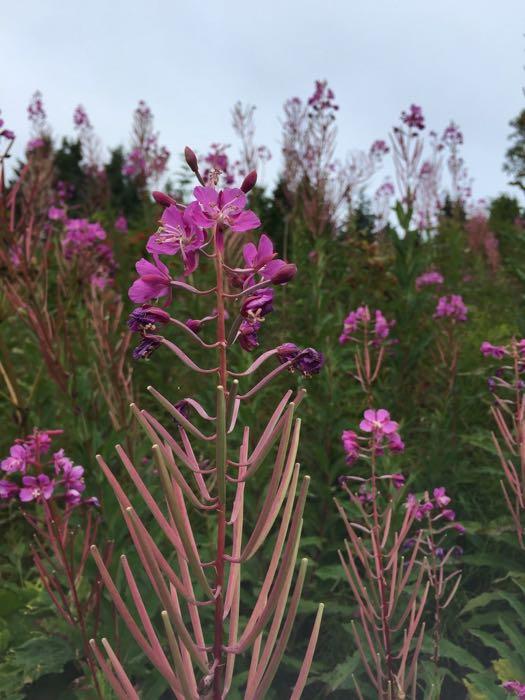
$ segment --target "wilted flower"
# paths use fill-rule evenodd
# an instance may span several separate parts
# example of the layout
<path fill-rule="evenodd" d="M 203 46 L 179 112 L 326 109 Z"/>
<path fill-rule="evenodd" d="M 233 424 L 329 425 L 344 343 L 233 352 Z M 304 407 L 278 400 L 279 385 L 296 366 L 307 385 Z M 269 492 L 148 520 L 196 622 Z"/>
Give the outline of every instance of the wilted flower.
<path fill-rule="evenodd" d="M 260 322 L 250 322 L 246 320 L 243 320 L 239 328 L 239 333 L 238 338 L 240 346 L 245 350 L 250 352 L 255 349 L 259 345 L 257 333 L 261 326 Z"/>
<path fill-rule="evenodd" d="M 139 344 L 133 351 L 132 356 L 134 360 L 145 359 L 149 358 L 152 353 L 161 346 L 161 341 L 156 338 L 148 337 L 144 337 Z"/>
<path fill-rule="evenodd" d="M 412 104 L 408 112 L 403 111 L 401 115 L 401 121 L 405 124 L 410 128 L 415 129 L 422 130 L 425 128 L 425 124 L 424 117 L 422 112 L 422 108 L 418 105 Z"/>
<path fill-rule="evenodd" d="M 324 364 L 324 357 L 322 353 L 310 347 L 303 350 L 298 357 L 295 366 L 305 377 L 309 377 L 320 372 Z"/>
<path fill-rule="evenodd" d="M 277 347 L 279 363 L 283 364 L 287 362 L 296 358 L 300 352 L 300 348 L 296 345 L 292 343 L 285 343 Z"/>
<path fill-rule="evenodd" d="M 245 299 L 241 307 L 241 315 L 248 320 L 253 321 L 260 320 L 273 310 L 273 290 L 270 288 L 263 288 L 256 291 Z"/>
<path fill-rule="evenodd" d="M 128 327 L 134 332 L 154 331 L 157 324 L 163 325 L 169 322 L 170 317 L 169 313 L 158 307 L 144 305 L 133 310 L 128 319 Z"/>

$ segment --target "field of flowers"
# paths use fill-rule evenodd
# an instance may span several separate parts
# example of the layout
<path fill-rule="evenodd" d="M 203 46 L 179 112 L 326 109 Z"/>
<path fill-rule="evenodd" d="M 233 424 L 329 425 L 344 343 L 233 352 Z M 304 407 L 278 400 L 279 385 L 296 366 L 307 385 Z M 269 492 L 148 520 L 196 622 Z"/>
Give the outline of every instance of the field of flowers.
<path fill-rule="evenodd" d="M 257 143 L 254 106 L 237 103 L 231 112 L 235 145 L 162 145 L 150 107 L 141 100 L 133 114 L 130 144 L 105 150 L 83 106 L 72 112 L 76 138 L 60 138 L 48 123 L 43 96 L 35 92 L 28 108 L 32 134 L 21 159 L 11 157 L 18 125 L 0 122 L 0 511 L 0 699 L 59 700 L 78 698 L 207 699 L 354 698 L 362 700 L 525 698 L 525 213 L 516 197 L 475 202 L 462 150 L 464 135 L 455 122 L 429 128 L 422 107 L 410 104 L 387 134 L 341 161 L 336 156 L 337 129 L 345 126 L 333 92 L 325 81 L 316 81 L 311 96 L 287 100 L 281 119 L 280 155 Z M 525 112 L 514 121 L 505 167 L 519 197 L 525 192 Z M 280 161 L 276 187 L 262 188 L 256 174 L 271 157 Z"/>

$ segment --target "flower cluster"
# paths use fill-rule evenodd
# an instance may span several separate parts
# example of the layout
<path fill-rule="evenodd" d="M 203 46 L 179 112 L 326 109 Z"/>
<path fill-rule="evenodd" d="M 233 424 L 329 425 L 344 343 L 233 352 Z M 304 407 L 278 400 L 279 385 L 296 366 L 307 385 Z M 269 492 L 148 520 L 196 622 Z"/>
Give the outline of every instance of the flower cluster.
<path fill-rule="evenodd" d="M 356 342 L 356 334 L 360 330 L 368 334 L 368 327 L 372 320 L 372 316 L 368 306 L 362 306 L 350 312 L 343 322 L 343 330 L 339 338 L 339 344 L 345 344 L 350 341 Z M 380 310 L 376 310 L 374 316 L 374 323 L 372 328 L 370 328 L 370 343 L 376 346 L 382 345 L 390 335 L 390 331 L 395 324 L 395 320 L 388 321 Z"/>
<path fill-rule="evenodd" d="M 170 305 L 175 288 L 197 291 L 192 287 L 174 277 L 160 256 L 177 257 L 181 260 L 183 277 L 193 273 L 198 267 L 201 253 L 210 254 L 205 251 L 213 241 L 209 230 L 215 230 L 217 243 L 222 249 L 225 231 L 235 234 L 251 231 L 261 226 L 256 214 L 247 208 L 247 193 L 256 183 L 256 173 L 251 171 L 245 178 L 240 188 L 215 189 L 214 180 L 194 188 L 194 199 L 185 207 L 163 193 L 154 193 L 155 198 L 164 208 L 157 231 L 149 238 L 146 248 L 153 261 L 143 258 L 136 263 L 138 276 L 129 289 L 129 299 L 142 306 L 130 314 L 129 325 L 132 331 L 141 333 L 142 339 L 132 356 L 137 359 L 146 358 L 162 344 L 162 337 L 154 334 L 158 324 L 177 323 L 164 310 L 148 305 L 154 300 L 165 298 L 165 306 Z M 257 244 L 249 242 L 242 247 L 243 267 L 224 266 L 224 274 L 239 298 L 238 319 L 234 341 L 244 350 L 250 352 L 259 346 L 259 332 L 267 315 L 273 311 L 274 287 L 286 284 L 293 279 L 297 271 L 296 265 L 278 258 L 271 239 L 263 232 Z M 310 376 L 320 371 L 324 361 L 323 355 L 310 347 L 302 350 L 291 344 L 286 344 L 275 350 L 282 365 L 286 362 L 291 370 L 296 369 L 305 376 Z M 215 313 L 200 319 L 189 319 L 184 326 L 195 336 L 200 332 L 206 322 L 216 318 Z M 186 161 L 200 181 L 205 182 L 198 169 L 197 158 L 191 149 L 186 149 Z M 378 333 L 386 333 L 379 319 Z"/>
<path fill-rule="evenodd" d="M 133 124 L 133 137 L 131 149 L 127 156 L 122 169 L 123 174 L 139 181 L 144 185 L 150 180 L 156 181 L 165 172 L 170 155 L 166 147 L 159 145 L 158 134 L 154 132 L 153 123 L 153 114 L 145 102 L 141 99 L 134 113 Z"/>
<path fill-rule="evenodd" d="M 407 126 L 411 129 L 418 130 L 423 130 L 425 127 L 425 122 L 423 114 L 421 107 L 415 104 L 411 104 L 408 112 L 403 111 L 401 115 L 401 121 Z"/>
<path fill-rule="evenodd" d="M 98 506 L 98 500 L 94 497 L 84 499 L 82 495 L 85 489 L 84 468 L 75 464 L 65 454 L 61 448 L 48 459 L 43 458 L 50 450 L 53 438 L 63 432 L 59 430 L 42 431 L 36 430 L 24 440 L 17 440 L 10 450 L 10 455 L 0 462 L 0 467 L 7 477 L 0 479 L 0 499 L 7 500 L 17 498 L 24 503 L 32 501 L 41 502 L 51 500 L 65 502 L 66 506 L 73 507 L 82 504 Z"/>
<path fill-rule="evenodd" d="M 462 295 L 450 294 L 439 298 L 434 315 L 435 319 L 444 318 L 449 318 L 453 321 L 458 322 L 467 322 L 468 309 L 463 300 Z"/>
<path fill-rule="evenodd" d="M 525 684 L 515 680 L 513 681 L 507 681 L 502 684 L 502 686 L 508 693 L 512 693 L 516 697 L 524 699 L 525 697 Z"/>
<path fill-rule="evenodd" d="M 432 522 L 436 522 L 440 520 L 445 521 L 454 522 L 454 529 L 462 533 L 465 531 L 464 527 L 461 523 L 455 522 L 456 518 L 456 512 L 449 507 L 452 499 L 447 495 L 445 487 L 437 487 L 433 489 L 432 496 L 426 491 L 422 499 L 420 499 L 413 493 L 408 494 L 406 505 L 407 508 L 417 521 L 422 521 L 425 516 L 432 513 Z"/>
<path fill-rule="evenodd" d="M 387 450 L 393 453 L 403 452 L 405 447 L 404 443 L 398 431 L 399 426 L 397 422 L 391 420 L 389 412 L 384 409 L 366 409 L 359 426 L 360 430 L 366 435 L 362 436 L 351 430 L 344 430 L 342 434 L 342 440 L 347 465 L 353 465 L 359 457 L 368 455 L 381 456 Z M 401 483 L 397 475 L 397 484 Z"/>
<path fill-rule="evenodd" d="M 435 270 L 430 270 L 423 273 L 417 277 L 415 282 L 416 290 L 419 291 L 423 288 L 429 286 L 441 286 L 444 282 L 444 277 L 439 271 Z"/>
<path fill-rule="evenodd" d="M 61 243 L 64 256 L 67 260 L 78 264 L 81 272 L 89 280 L 90 284 L 101 289 L 111 284 L 116 270 L 116 264 L 111 247 L 105 242 L 107 234 L 99 223 L 91 223 L 86 219 L 69 219 L 64 210 L 56 207 L 51 207 L 47 216 L 52 220 L 59 220 L 63 222 L 64 230 Z"/>

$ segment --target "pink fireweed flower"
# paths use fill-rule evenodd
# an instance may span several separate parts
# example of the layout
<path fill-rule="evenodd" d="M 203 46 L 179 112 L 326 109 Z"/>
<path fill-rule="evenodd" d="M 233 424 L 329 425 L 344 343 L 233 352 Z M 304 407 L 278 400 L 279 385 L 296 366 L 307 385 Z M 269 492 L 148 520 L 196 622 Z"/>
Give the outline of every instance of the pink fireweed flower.
<path fill-rule="evenodd" d="M 374 334 L 378 340 L 384 340 L 388 337 L 390 333 L 390 329 L 394 324 L 396 322 L 389 322 L 384 316 L 380 310 L 375 310 L 375 317 Z"/>
<path fill-rule="evenodd" d="M 264 280 L 271 280 L 288 264 L 284 261 L 276 258 L 277 253 L 274 251 L 274 247 L 272 241 L 264 232 L 260 237 L 257 246 L 251 242 L 243 246 L 243 255 L 246 265 L 255 272 L 259 273 Z M 252 279 L 252 274 L 248 280 Z"/>
<path fill-rule="evenodd" d="M 451 294 L 452 295 L 440 297 L 438 301 L 434 315 L 434 318 L 443 318 L 447 317 L 457 322 L 466 322 L 467 320 L 468 309 L 460 295 Z"/>
<path fill-rule="evenodd" d="M 455 520 L 456 516 L 456 514 L 454 510 L 444 508 L 441 512 L 442 517 L 443 517 L 448 520 L 451 521 Z"/>
<path fill-rule="evenodd" d="M 354 431 L 350 430 L 344 430 L 341 437 L 342 437 L 343 448 L 345 452 L 346 458 L 346 463 L 349 465 L 353 465 L 358 458 L 360 452 L 359 448 L 358 437 Z"/>
<path fill-rule="evenodd" d="M 413 494 L 409 494 L 405 505 L 409 512 L 417 521 L 421 521 L 425 515 L 433 510 L 433 505 L 430 501 L 426 501 L 420 502 L 418 498 Z"/>
<path fill-rule="evenodd" d="M 433 490 L 433 495 L 436 503 L 440 508 L 444 508 L 451 502 L 451 498 L 446 495 L 446 491 L 445 487 L 438 487 Z"/>
<path fill-rule="evenodd" d="M 364 413 L 364 418 L 360 423 L 360 429 L 365 432 L 371 432 L 378 436 L 394 434 L 398 429 L 398 423 L 390 419 L 390 415 L 388 411 L 384 409 L 367 409 Z"/>
<path fill-rule="evenodd" d="M 502 687 L 509 693 L 513 693 L 516 697 L 524 699 L 525 697 L 525 685 L 517 681 L 507 681 L 502 684 Z"/>
<path fill-rule="evenodd" d="M 198 252 L 203 246 L 205 242 L 205 235 L 203 230 L 195 225 L 187 209 L 183 213 L 175 206 L 169 206 L 163 212 L 159 229 L 149 238 L 147 249 L 149 253 L 171 255 L 180 254 L 184 263 L 184 274 L 190 274 L 196 269 L 199 257 Z"/>
<path fill-rule="evenodd" d="M 127 233 L 128 231 L 128 223 L 126 217 L 123 215 L 119 215 L 121 216 L 118 216 L 114 223 L 114 227 L 117 232 L 122 233 Z"/>
<path fill-rule="evenodd" d="M 415 282 L 416 290 L 420 291 L 423 287 L 436 285 L 437 286 L 441 286 L 444 282 L 444 277 L 440 272 L 431 270 L 423 273 L 417 277 Z"/>
<path fill-rule="evenodd" d="M 244 211 L 247 201 L 246 195 L 239 188 L 234 188 L 218 191 L 209 186 L 205 187 L 198 186 L 193 190 L 196 200 L 187 207 L 188 214 L 196 225 L 205 228 L 209 228 L 216 224 L 230 228 L 235 232 L 245 232 L 260 227 L 260 220 L 251 210 Z"/>
<path fill-rule="evenodd" d="M 496 346 L 487 341 L 483 341 L 480 347 L 480 351 L 484 357 L 492 357 L 496 359 L 502 359 L 507 353 L 507 349 L 503 346 Z"/>
<path fill-rule="evenodd" d="M 139 275 L 139 279 L 134 281 L 129 290 L 128 295 L 131 300 L 136 303 L 143 303 L 153 299 L 168 296 L 167 305 L 171 300 L 171 278 L 167 267 L 154 254 L 155 264 L 154 264 L 143 258 L 136 263 L 136 270 Z"/>
<path fill-rule="evenodd" d="M 64 209 L 57 207 L 53 206 L 48 209 L 48 218 L 55 221 L 62 220 L 66 219 L 66 213 Z"/>
<path fill-rule="evenodd" d="M 7 500 L 16 496 L 19 489 L 16 483 L 11 482 L 5 479 L 0 479 L 0 499 Z"/>
<path fill-rule="evenodd" d="M 367 306 L 360 306 L 355 311 L 351 311 L 345 319 L 343 323 L 343 331 L 339 339 L 340 344 L 345 344 L 358 329 L 361 323 L 368 323 L 370 320 L 370 313 Z"/>
<path fill-rule="evenodd" d="M 15 444 L 10 449 L 10 456 L 4 459 L 0 464 L 1 469 L 7 473 L 12 473 L 16 472 L 25 473 L 28 459 L 29 457 L 28 450 L 23 445 Z"/>
<path fill-rule="evenodd" d="M 27 502 L 44 499 L 49 500 L 53 494 L 54 488 L 54 483 L 46 474 L 40 474 L 36 477 L 30 476 L 24 476 L 22 480 L 23 486 L 20 490 L 19 497 L 22 502 Z"/>

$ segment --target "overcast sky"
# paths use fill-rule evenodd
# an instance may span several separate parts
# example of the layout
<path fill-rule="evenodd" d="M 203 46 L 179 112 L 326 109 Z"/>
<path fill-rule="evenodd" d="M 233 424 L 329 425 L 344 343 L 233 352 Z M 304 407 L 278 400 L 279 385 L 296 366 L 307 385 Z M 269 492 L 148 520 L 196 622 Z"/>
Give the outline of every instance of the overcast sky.
<path fill-rule="evenodd" d="M 0 42 L 3 68 L 0 83 L 0 106 L 6 126 L 18 132 L 20 149 L 28 138 L 26 107 L 33 90 L 42 90 L 49 119 L 56 134 L 72 133 L 72 111 L 81 102 L 106 146 L 129 140 L 131 113 L 139 99 L 145 99 L 154 112 L 161 140 L 175 154 L 188 144 L 201 151 L 212 141 L 233 142 L 229 109 L 238 99 L 256 105 L 257 140 L 267 145 L 275 155 L 266 179 L 270 179 L 278 167 L 281 105 L 289 96 L 309 96 L 315 78 L 327 78 L 340 105 L 338 151 L 342 157 L 349 148 L 366 148 L 376 138 L 384 138 L 402 109 L 415 102 L 423 106 L 429 127 L 441 131 L 452 117 L 462 127 L 465 137 L 464 156 L 473 178 L 475 196 L 492 196 L 509 188 L 501 168 L 509 131 L 508 123 L 525 105 L 521 86 L 525 85 L 525 0 L 288 0 L 222 0 L 85 1 L 69 0 L 4 0 L 0 14 Z"/>

